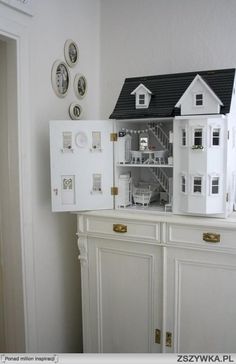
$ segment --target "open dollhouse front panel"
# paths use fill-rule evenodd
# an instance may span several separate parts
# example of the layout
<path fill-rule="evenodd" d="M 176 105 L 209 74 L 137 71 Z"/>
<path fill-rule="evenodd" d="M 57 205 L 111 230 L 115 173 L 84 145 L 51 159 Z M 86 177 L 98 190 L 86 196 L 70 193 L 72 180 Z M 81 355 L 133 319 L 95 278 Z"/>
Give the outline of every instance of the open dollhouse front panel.
<path fill-rule="evenodd" d="M 127 208 L 164 211 L 165 210 L 171 210 L 172 198 L 172 185 L 173 167 L 172 144 L 172 122 L 168 121 L 128 121 L 122 122 L 120 121 L 116 123 L 116 130 L 118 137 L 115 147 L 115 175 L 116 179 L 115 183 L 118 188 L 118 195 L 116 198 L 116 208 Z"/>
<path fill-rule="evenodd" d="M 52 211 L 78 211 L 94 209 L 113 209 L 113 197 L 111 194 L 111 188 L 113 185 L 113 143 L 110 139 L 110 135 L 113 130 L 113 121 L 64 121 L 56 120 L 50 122 L 50 143 L 51 165 L 52 207 Z"/>

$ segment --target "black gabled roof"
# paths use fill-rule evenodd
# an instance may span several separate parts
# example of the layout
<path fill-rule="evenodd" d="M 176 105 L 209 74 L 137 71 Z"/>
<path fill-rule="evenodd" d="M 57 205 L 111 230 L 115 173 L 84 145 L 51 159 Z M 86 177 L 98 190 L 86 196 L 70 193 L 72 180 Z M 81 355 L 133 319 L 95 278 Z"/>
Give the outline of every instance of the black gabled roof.
<path fill-rule="evenodd" d="M 221 70 L 205 71 L 182 73 L 130 78 L 126 78 L 121 91 L 117 102 L 113 112 L 110 116 L 111 119 L 130 119 L 168 117 L 172 117 L 179 114 L 179 110 L 174 107 L 198 73 L 210 87 L 222 102 L 221 113 L 224 114 L 229 113 L 230 109 L 235 73 L 235 69 L 223 69 Z M 150 104 L 148 109 L 135 109 L 135 95 L 131 95 L 131 93 L 140 83 L 144 84 L 152 93 Z"/>

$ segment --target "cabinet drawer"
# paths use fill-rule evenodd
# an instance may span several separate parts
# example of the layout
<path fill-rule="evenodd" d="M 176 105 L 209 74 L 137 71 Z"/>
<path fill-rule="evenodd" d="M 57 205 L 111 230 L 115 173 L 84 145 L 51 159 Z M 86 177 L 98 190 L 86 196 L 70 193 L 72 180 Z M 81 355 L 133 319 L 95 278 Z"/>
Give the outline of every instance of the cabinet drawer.
<path fill-rule="evenodd" d="M 177 224 L 167 224 L 167 243 L 185 244 L 192 245 L 210 246 L 225 248 L 232 248 L 236 249 L 236 229 L 228 229 L 220 228 L 209 226 L 204 227 L 196 226 L 192 226 Z"/>
<path fill-rule="evenodd" d="M 132 238 L 136 240 L 154 240 L 160 242 L 160 223 L 148 223 L 127 221 L 119 219 L 104 219 L 91 217 L 87 217 L 85 226 L 87 233 L 92 233 L 106 235 L 115 236 L 123 239 Z"/>

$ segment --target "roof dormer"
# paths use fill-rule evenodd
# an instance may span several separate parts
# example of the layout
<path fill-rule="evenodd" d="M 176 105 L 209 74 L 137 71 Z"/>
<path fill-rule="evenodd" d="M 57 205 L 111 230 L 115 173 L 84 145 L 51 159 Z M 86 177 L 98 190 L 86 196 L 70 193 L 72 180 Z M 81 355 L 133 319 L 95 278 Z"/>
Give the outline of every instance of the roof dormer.
<path fill-rule="evenodd" d="M 223 103 L 211 88 L 198 73 L 183 94 L 175 106 L 176 107 L 181 108 L 181 115 L 207 114 L 220 114 L 220 107 L 223 106 Z"/>
<path fill-rule="evenodd" d="M 136 109 L 144 108 L 148 108 L 151 98 L 152 92 L 141 83 L 136 89 L 132 91 L 131 95 L 135 95 L 135 105 Z"/>

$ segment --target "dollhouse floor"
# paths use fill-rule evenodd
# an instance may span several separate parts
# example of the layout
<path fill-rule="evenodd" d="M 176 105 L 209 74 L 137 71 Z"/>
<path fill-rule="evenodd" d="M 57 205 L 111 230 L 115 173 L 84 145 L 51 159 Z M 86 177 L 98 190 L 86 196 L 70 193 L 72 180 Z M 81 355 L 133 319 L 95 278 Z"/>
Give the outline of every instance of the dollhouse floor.
<path fill-rule="evenodd" d="M 138 211 L 155 212 L 172 212 L 168 209 L 165 209 L 165 206 L 161 205 L 158 203 L 153 202 L 146 206 L 147 205 L 143 206 L 142 204 L 134 204 L 130 206 L 125 207 L 120 207 L 120 209 L 133 210 Z"/>

